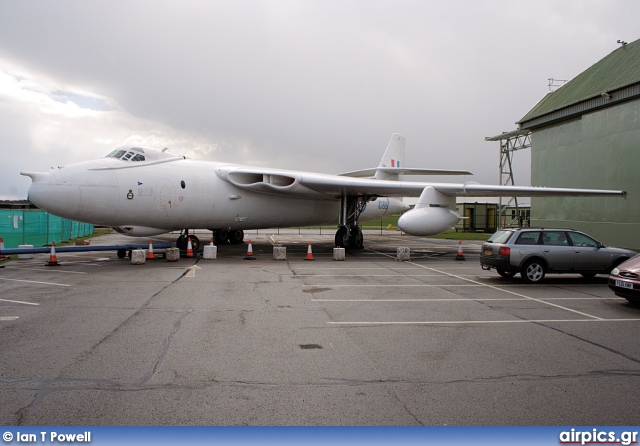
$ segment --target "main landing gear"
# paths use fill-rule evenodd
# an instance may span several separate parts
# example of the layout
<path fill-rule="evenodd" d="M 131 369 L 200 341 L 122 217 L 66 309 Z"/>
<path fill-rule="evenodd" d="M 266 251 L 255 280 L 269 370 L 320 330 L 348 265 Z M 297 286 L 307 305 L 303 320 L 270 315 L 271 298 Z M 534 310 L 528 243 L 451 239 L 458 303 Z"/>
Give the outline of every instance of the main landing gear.
<path fill-rule="evenodd" d="M 241 230 L 212 230 L 214 238 L 215 245 L 228 244 L 239 244 L 243 243 L 244 236 L 244 232 Z"/>
<path fill-rule="evenodd" d="M 242 230 L 212 230 L 213 234 L 214 242 L 216 245 L 227 244 L 239 244 L 243 243 L 244 233 Z M 181 250 L 187 250 L 188 238 L 191 240 L 193 252 L 196 252 L 200 250 L 201 244 L 200 240 L 194 235 L 189 235 L 189 230 L 185 229 L 178 238 L 175 245 Z"/>
<path fill-rule="evenodd" d="M 335 239 L 335 243 L 336 247 L 340 247 L 348 249 L 361 249 L 364 247 L 363 238 L 363 234 L 361 228 L 356 224 L 349 227 L 347 226 L 341 226 L 336 233 Z"/>
<path fill-rule="evenodd" d="M 361 197 L 341 196 L 341 209 L 339 221 L 339 227 L 335 237 L 335 246 L 347 249 L 362 249 L 364 246 L 363 234 L 361 229 L 358 225 L 357 221 L 369 198 Z"/>

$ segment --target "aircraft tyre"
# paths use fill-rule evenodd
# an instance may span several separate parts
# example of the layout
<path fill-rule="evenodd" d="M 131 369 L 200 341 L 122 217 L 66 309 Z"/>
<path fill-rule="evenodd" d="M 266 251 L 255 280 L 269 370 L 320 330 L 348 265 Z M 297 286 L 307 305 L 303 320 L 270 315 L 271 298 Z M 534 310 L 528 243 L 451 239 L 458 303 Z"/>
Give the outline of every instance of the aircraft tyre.
<path fill-rule="evenodd" d="M 199 240 L 196 236 L 191 235 L 189 237 L 191 241 L 193 253 L 201 251 L 200 250 L 200 246 L 201 244 Z"/>
<path fill-rule="evenodd" d="M 362 229 L 358 226 L 356 226 L 351 230 L 352 234 L 350 242 L 350 244 L 353 248 L 358 249 L 363 249 L 364 247 L 364 241 Z"/>
<path fill-rule="evenodd" d="M 349 232 L 347 227 L 343 226 L 337 230 L 335 238 L 335 243 L 336 247 L 343 248 L 349 248 L 351 239 L 349 236 Z"/>
<path fill-rule="evenodd" d="M 192 250 L 195 252 L 198 252 L 200 248 L 200 242 L 197 237 L 193 235 L 187 236 L 183 234 L 178 237 L 176 241 L 176 247 L 181 250 L 187 250 L 188 246 L 188 238 L 190 238 L 192 246 Z"/>
<path fill-rule="evenodd" d="M 239 244 L 243 243 L 244 236 L 244 232 L 241 230 L 236 230 L 234 231 L 229 231 L 228 233 L 228 237 L 229 243 L 234 244 Z"/>
<path fill-rule="evenodd" d="M 229 231 L 223 230 L 216 230 L 218 231 L 214 231 L 214 237 L 216 246 L 217 245 L 225 244 L 229 243 Z"/>

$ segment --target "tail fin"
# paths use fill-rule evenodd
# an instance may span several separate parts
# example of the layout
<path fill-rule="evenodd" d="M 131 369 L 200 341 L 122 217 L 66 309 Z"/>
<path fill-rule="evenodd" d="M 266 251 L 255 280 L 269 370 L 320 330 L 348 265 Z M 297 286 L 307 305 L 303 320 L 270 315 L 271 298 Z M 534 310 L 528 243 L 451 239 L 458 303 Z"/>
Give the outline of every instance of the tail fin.
<path fill-rule="evenodd" d="M 380 180 L 398 180 L 400 173 L 391 172 L 389 168 L 391 169 L 404 167 L 404 163 L 406 138 L 400 134 L 394 133 L 389 142 L 378 167 L 388 169 L 382 170 L 377 170 L 373 178 Z"/>
<path fill-rule="evenodd" d="M 394 133 L 389 142 L 378 167 L 358 170 L 339 174 L 343 176 L 356 177 L 367 177 L 379 180 L 387 180 L 398 181 L 401 175 L 472 175 L 470 171 L 460 170 L 437 169 L 425 168 L 404 168 L 404 161 L 406 138 L 400 134 Z"/>

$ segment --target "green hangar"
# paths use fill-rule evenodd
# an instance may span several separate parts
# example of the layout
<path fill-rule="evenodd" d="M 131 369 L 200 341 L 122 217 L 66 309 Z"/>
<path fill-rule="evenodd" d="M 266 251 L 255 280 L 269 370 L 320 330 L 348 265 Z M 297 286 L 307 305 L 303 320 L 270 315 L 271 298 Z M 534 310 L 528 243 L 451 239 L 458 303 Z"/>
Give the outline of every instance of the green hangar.
<path fill-rule="evenodd" d="M 531 226 L 570 227 L 588 233 L 606 244 L 640 250 L 640 39 L 631 43 L 619 42 L 620 47 L 555 91 L 549 93 L 517 123 L 521 131 L 531 131 L 531 182 L 533 186 L 570 187 L 627 190 L 628 198 L 613 198 L 567 197 L 563 198 L 533 197 L 531 201 Z"/>

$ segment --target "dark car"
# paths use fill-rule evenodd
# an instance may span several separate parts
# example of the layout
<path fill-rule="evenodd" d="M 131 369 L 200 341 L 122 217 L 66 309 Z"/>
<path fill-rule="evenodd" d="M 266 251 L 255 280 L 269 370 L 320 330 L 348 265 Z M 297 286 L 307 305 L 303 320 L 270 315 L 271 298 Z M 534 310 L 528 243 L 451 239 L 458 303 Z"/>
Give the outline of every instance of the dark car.
<path fill-rule="evenodd" d="M 622 297 L 633 303 L 640 303 L 640 254 L 622 263 L 613 269 L 610 274 L 608 280 L 608 285 L 610 289 L 614 291 L 617 296 Z"/>
<path fill-rule="evenodd" d="M 577 273 L 590 278 L 598 274 L 607 274 L 615 267 L 636 255 L 635 251 L 624 249 L 608 247 L 584 233 L 570 229 L 528 228 L 503 229 L 496 232 L 483 244 L 480 259 L 481 267 L 486 270 L 496 269 L 502 277 L 512 277 L 519 272 L 524 282 L 535 283 L 542 281 L 546 273 Z"/>

